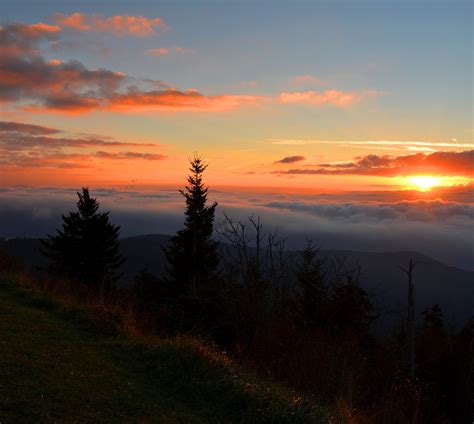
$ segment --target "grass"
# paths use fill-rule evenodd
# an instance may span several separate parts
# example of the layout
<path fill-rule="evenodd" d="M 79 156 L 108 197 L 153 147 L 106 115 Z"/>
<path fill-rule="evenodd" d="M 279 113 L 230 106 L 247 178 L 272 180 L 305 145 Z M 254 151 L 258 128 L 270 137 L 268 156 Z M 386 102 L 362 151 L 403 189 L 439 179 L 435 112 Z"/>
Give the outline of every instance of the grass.
<path fill-rule="evenodd" d="M 191 338 L 149 341 L 124 334 L 112 317 L 105 317 L 95 311 L 64 305 L 20 287 L 13 276 L 0 275 L 0 420 L 2 424 L 24 422 L 146 422 L 173 423 L 313 423 L 326 422 L 324 410 L 298 397 L 296 393 L 269 381 L 264 381 L 248 371 L 242 370 L 223 354 Z"/>

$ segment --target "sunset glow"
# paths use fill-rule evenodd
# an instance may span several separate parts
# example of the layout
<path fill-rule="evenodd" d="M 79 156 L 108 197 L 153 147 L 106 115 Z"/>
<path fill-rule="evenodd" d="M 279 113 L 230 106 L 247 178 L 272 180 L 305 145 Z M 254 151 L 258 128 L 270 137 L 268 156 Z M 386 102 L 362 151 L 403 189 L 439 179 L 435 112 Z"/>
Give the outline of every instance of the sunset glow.
<path fill-rule="evenodd" d="M 429 190 L 433 187 L 439 185 L 440 185 L 440 178 L 435 177 L 431 176 L 413 176 L 407 178 L 409 182 L 416 186 L 423 191 Z"/>
<path fill-rule="evenodd" d="M 413 175 L 415 176 L 400 177 L 396 179 L 399 185 L 403 187 L 408 190 L 413 189 L 425 192 L 428 192 L 437 187 L 445 187 L 443 188 L 456 187 L 454 186 L 460 187 L 469 185 L 470 179 L 463 177 L 436 176 L 422 175 Z"/>
<path fill-rule="evenodd" d="M 199 8 L 203 23 L 192 18 L 197 7 L 189 5 L 184 12 L 168 3 L 138 2 L 117 7 L 104 1 L 98 11 L 90 3 L 79 10 L 77 5 L 52 1 L 40 9 L 9 5 L 9 19 L 0 22 L 0 184 L 9 188 L 15 185 L 73 187 L 179 186 L 187 169 L 187 159 L 196 151 L 210 164 L 206 179 L 213 187 L 264 188 L 270 192 L 306 192 L 397 191 L 416 190 L 428 197 L 434 187 L 468 186 L 473 180 L 472 104 L 465 87 L 471 77 L 468 36 L 470 25 L 462 9 L 438 6 L 427 17 L 425 8 L 414 8 L 404 21 L 407 28 L 427 35 L 415 44 L 400 38 L 389 54 L 384 46 L 400 31 L 396 21 L 386 18 L 394 12 L 388 4 L 376 10 L 367 7 L 367 20 L 384 29 L 375 36 L 369 29 L 362 31 L 352 16 L 362 6 L 328 7 L 306 4 L 303 12 L 256 3 L 252 16 L 246 15 L 236 4 L 228 9 L 205 2 Z M 439 27 L 447 31 L 434 55 L 427 40 L 438 38 Z M 450 74 L 450 90 L 438 90 L 439 81 Z M 283 45 L 278 42 L 282 33 L 288 34 Z M 423 50 L 426 63 L 420 60 L 419 52 Z M 427 65 L 431 59 L 442 66 Z M 337 32 L 338 40 L 327 36 Z M 443 115 L 434 106 L 442 105 Z"/>

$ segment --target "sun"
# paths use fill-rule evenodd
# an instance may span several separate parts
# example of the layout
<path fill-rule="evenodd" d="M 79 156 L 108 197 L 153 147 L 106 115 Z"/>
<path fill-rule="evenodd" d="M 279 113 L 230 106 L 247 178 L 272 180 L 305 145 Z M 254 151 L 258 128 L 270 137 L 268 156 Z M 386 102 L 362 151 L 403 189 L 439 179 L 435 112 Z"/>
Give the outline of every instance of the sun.
<path fill-rule="evenodd" d="M 425 176 L 421 175 L 423 176 L 416 176 L 408 177 L 407 180 L 409 183 L 417 187 L 419 190 L 424 191 L 429 191 L 432 187 L 436 186 L 441 185 L 441 181 L 440 178 L 432 176 Z"/>

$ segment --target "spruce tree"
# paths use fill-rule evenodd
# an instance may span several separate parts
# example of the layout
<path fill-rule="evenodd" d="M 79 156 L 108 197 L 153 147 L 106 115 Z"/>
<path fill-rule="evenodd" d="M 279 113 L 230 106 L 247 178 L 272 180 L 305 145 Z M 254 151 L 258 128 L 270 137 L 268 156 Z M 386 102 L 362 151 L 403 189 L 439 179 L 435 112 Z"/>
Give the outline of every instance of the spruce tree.
<path fill-rule="evenodd" d="M 51 273 L 82 283 L 92 288 L 99 289 L 99 288 L 108 289 L 118 277 L 117 270 L 125 260 L 120 253 L 118 240 L 120 228 L 109 222 L 109 212 L 99 212 L 99 202 L 90 196 L 88 188 L 83 188 L 82 192 L 78 192 L 77 212 L 71 212 L 67 215 L 62 215 L 62 230 L 58 229 L 56 236 L 48 235 L 48 239 L 42 242 L 42 253 L 50 260 L 49 269 Z"/>
<path fill-rule="evenodd" d="M 204 308 L 212 296 L 213 286 L 217 279 L 217 270 L 219 261 L 217 251 L 217 242 L 212 239 L 215 211 L 217 203 L 207 205 L 208 188 L 203 184 L 203 173 L 208 167 L 199 156 L 195 155 L 190 162 L 190 173 L 187 178 L 188 184 L 181 192 L 186 201 L 184 228 L 180 230 L 171 238 L 169 246 L 165 251 L 168 262 L 167 273 L 167 281 L 175 287 L 178 298 L 182 300 L 186 298 L 187 307 L 197 307 Z"/>
<path fill-rule="evenodd" d="M 322 266 L 322 261 L 317 258 L 318 251 L 309 240 L 306 246 L 300 253 L 301 262 L 296 273 L 296 280 L 299 290 L 298 302 L 299 312 L 303 321 L 304 327 L 311 328 L 322 324 L 327 311 L 328 303 L 328 296 L 323 267 Z"/>

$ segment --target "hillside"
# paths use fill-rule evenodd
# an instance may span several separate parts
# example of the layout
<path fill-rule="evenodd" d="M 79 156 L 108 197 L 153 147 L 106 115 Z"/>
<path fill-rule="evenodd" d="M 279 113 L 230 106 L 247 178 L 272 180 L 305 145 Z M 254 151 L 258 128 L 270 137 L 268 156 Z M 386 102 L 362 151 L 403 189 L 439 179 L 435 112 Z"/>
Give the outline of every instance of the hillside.
<path fill-rule="evenodd" d="M 363 285 L 376 299 L 378 305 L 382 310 L 384 324 L 396 325 L 400 312 L 404 310 L 406 303 L 406 283 L 404 274 L 400 271 L 399 266 L 406 266 L 410 258 L 414 258 L 417 265 L 414 273 L 417 307 L 418 313 L 436 303 L 440 304 L 447 321 L 457 326 L 463 325 L 472 314 L 474 307 L 474 272 L 452 267 L 417 252 L 365 252 L 334 250 L 320 250 L 320 257 L 332 257 L 347 258 L 347 266 L 352 267 L 361 266 L 361 280 Z M 169 235 L 144 235 L 121 239 L 121 251 L 127 259 L 122 268 L 124 283 L 131 281 L 136 274 L 145 267 L 159 277 L 165 270 L 165 259 L 162 247 L 166 245 Z M 21 259 L 25 265 L 32 267 L 44 266 L 45 262 L 39 251 L 40 244 L 39 239 L 16 239 L 0 240 L 0 248 Z"/>
<path fill-rule="evenodd" d="M 234 368 L 214 352 L 200 348 L 197 341 L 188 340 L 147 343 L 121 335 L 111 319 L 99 318 L 90 311 L 64 307 L 50 300 L 20 289 L 13 279 L 0 276 L 0 422 L 5 423 L 30 422 L 156 422 L 164 423 L 275 422 L 323 422 L 320 413 L 301 402 L 292 402 L 292 393 Z"/>

